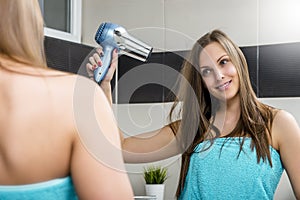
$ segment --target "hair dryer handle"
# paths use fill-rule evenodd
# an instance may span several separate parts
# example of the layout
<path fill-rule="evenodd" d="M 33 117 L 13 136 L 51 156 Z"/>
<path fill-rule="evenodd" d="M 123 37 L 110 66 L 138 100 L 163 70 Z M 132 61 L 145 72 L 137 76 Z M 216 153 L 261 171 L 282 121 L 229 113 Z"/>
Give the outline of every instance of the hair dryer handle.
<path fill-rule="evenodd" d="M 111 64 L 112 57 L 113 51 L 115 47 L 111 46 L 104 46 L 103 49 L 103 56 L 100 56 L 100 58 L 102 62 L 102 66 L 98 66 L 98 67 L 94 72 L 94 80 L 98 83 L 100 83 L 106 75 Z"/>

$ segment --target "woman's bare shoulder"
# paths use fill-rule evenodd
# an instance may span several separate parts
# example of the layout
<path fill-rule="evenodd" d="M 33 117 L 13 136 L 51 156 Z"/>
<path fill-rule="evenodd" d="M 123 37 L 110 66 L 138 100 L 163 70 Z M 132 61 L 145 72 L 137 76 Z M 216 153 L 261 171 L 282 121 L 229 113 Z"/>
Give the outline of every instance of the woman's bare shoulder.
<path fill-rule="evenodd" d="M 53 84 L 52 86 L 55 87 L 55 86 L 58 88 L 67 90 L 71 92 L 75 92 L 88 90 L 88 88 L 92 88 L 95 89 L 95 87 L 99 87 L 95 82 L 84 76 L 83 75 L 66 72 L 48 68 L 46 69 L 41 69 L 40 72 L 41 75 L 40 78 L 48 80 L 46 81 Z"/>
<path fill-rule="evenodd" d="M 285 110 L 278 110 L 276 113 L 272 126 L 272 136 L 273 140 L 278 147 L 279 149 L 280 144 L 285 143 L 287 143 L 294 140 L 294 139 L 299 137 L 300 133 L 300 129 L 297 121 L 295 117 L 289 112 Z"/>

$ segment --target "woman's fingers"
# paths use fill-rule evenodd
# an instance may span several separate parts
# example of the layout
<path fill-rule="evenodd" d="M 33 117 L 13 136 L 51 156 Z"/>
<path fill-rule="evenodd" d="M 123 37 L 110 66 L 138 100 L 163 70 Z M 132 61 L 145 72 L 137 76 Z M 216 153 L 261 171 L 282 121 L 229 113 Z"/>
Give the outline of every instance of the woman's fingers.
<path fill-rule="evenodd" d="M 86 70 L 88 75 L 90 79 L 93 79 L 94 73 L 94 71 L 97 67 L 102 66 L 102 61 L 100 57 L 101 56 L 103 55 L 102 47 L 100 47 L 96 49 L 96 53 L 95 53 L 91 56 L 89 57 L 89 61 L 86 65 Z"/>
<path fill-rule="evenodd" d="M 97 48 L 96 47 L 96 52 L 101 56 L 103 56 L 103 50 L 101 46 Z"/>
<path fill-rule="evenodd" d="M 97 48 L 95 53 L 91 56 L 89 57 L 89 61 L 86 65 L 86 69 L 89 77 L 90 79 L 94 79 L 94 70 L 97 68 L 102 66 L 103 64 L 102 59 L 101 61 L 101 56 L 103 56 L 103 51 L 101 47 L 99 48 Z M 103 81 L 108 81 L 108 82 L 112 80 L 113 76 L 118 65 L 118 52 L 116 48 L 113 52 L 112 59 L 110 66 L 106 75 Z"/>
<path fill-rule="evenodd" d="M 94 67 L 91 63 L 87 63 L 86 65 L 86 69 L 88 76 L 90 79 L 94 79 L 94 72 L 93 72 L 95 68 Z"/>
<path fill-rule="evenodd" d="M 94 53 L 92 57 L 90 57 L 90 62 L 94 65 L 98 65 L 95 67 L 99 66 L 102 66 L 102 61 L 99 54 L 98 53 Z"/>

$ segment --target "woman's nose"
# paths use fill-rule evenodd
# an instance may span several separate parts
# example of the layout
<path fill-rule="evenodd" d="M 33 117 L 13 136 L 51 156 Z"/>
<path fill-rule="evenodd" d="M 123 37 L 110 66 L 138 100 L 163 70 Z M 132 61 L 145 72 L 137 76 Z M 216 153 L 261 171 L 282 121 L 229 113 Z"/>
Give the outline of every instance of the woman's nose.
<path fill-rule="evenodd" d="M 224 79 L 224 75 L 222 71 L 220 70 L 216 70 L 216 71 L 215 75 L 217 80 L 219 81 L 223 79 Z"/>

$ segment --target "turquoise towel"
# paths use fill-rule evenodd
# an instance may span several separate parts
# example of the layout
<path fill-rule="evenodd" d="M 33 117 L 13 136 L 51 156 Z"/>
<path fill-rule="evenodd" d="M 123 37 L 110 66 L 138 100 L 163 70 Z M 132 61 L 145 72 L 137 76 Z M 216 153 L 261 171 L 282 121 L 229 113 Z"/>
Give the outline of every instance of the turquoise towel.
<path fill-rule="evenodd" d="M 265 200 L 269 200 L 273 199 L 274 194 L 284 169 L 278 152 L 270 146 L 271 155 L 273 167 L 269 165 L 268 161 L 257 163 L 256 151 L 251 151 L 250 145 L 251 139 L 246 137 L 243 149 L 238 157 L 240 145 L 239 141 L 241 138 L 237 137 L 235 138 L 217 138 L 214 143 L 208 150 L 201 152 L 200 151 L 204 145 L 209 145 L 208 142 L 201 143 L 195 148 L 195 152 L 192 154 L 184 188 L 179 198 L 183 200 Z M 223 144 L 226 139 L 228 140 Z"/>
<path fill-rule="evenodd" d="M 0 186 L 0 200 L 76 200 L 78 199 L 75 192 L 72 181 L 70 177 L 66 177 L 64 178 L 56 179 L 44 182 L 37 183 L 33 184 L 20 185 L 14 186 Z"/>

